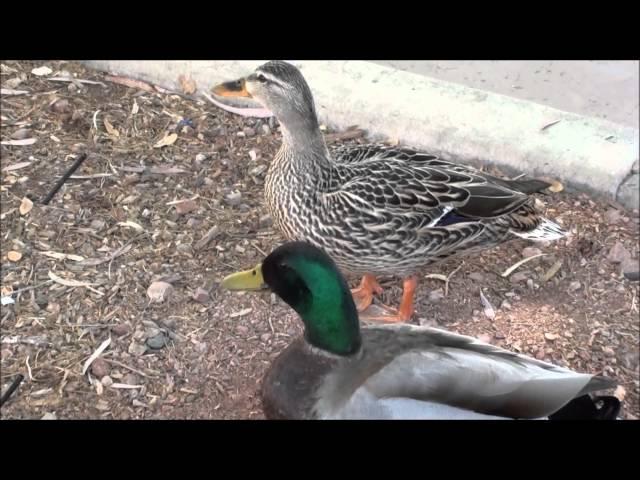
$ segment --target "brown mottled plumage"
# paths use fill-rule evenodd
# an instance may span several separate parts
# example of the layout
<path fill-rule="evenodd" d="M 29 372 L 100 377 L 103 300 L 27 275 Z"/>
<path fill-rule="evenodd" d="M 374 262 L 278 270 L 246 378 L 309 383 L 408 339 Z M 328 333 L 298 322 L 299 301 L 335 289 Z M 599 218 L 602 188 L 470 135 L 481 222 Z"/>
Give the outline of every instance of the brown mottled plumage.
<path fill-rule="evenodd" d="M 455 164 L 415 150 L 378 145 L 343 146 L 328 150 L 319 127 L 312 94 L 301 72 L 291 64 L 275 60 L 261 66 L 251 75 L 239 82 L 220 85 L 213 90 L 216 94 L 251 96 L 273 112 L 282 124 L 283 142 L 270 167 L 265 182 L 265 199 L 275 224 L 289 240 L 304 240 L 326 251 L 345 273 L 364 275 L 363 284 L 353 292 L 361 312 L 371 303 L 371 294 L 381 290 L 373 276 L 385 274 L 405 277 L 405 294 L 398 314 L 372 318 L 385 321 L 408 321 L 412 313 L 413 291 L 417 283 L 413 274 L 420 268 L 456 255 L 479 251 L 518 237 L 551 240 L 565 235 L 560 227 L 541 216 L 534 207 L 531 194 L 544 189 L 548 184 L 538 180 L 508 180 L 489 175 L 471 167 Z"/>

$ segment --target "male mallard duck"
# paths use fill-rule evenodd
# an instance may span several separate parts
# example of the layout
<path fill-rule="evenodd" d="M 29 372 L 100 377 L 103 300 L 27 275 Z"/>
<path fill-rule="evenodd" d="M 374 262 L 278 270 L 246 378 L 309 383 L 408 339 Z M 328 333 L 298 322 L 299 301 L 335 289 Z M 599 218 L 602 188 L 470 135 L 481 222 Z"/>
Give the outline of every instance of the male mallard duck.
<path fill-rule="evenodd" d="M 401 324 L 367 326 L 360 328 L 357 310 L 345 280 L 335 263 L 321 250 L 305 242 L 291 242 L 277 248 L 252 270 L 233 274 L 223 280 L 222 287 L 234 290 L 253 290 L 267 285 L 299 314 L 304 325 L 304 336 L 296 340 L 279 355 L 264 378 L 262 389 L 263 407 L 267 418 L 308 419 L 364 419 L 368 418 L 463 419 L 616 418 L 621 403 L 614 397 L 600 397 L 604 407 L 598 410 L 589 393 L 616 386 L 610 378 L 575 372 L 460 335 L 438 329 Z"/>
<path fill-rule="evenodd" d="M 363 311 L 372 303 L 372 295 L 383 291 L 374 276 L 390 274 L 404 277 L 403 294 L 399 310 L 390 315 L 362 317 L 367 319 L 394 322 L 410 320 L 413 312 L 413 298 L 417 280 L 414 274 L 420 268 L 452 256 L 488 248 L 517 237 L 539 240 L 552 240 L 565 235 L 559 226 L 541 216 L 535 209 L 530 194 L 545 189 L 550 184 L 537 180 L 510 180 L 497 178 L 470 167 L 454 164 L 415 150 L 378 145 L 341 146 L 330 153 L 320 130 L 311 91 L 300 71 L 292 65 L 281 61 L 272 61 L 261 66 L 248 77 L 216 86 L 212 92 L 217 95 L 251 97 L 268 109 L 278 118 L 282 129 L 283 143 L 269 169 L 265 183 L 266 202 L 276 225 L 289 240 L 304 240 L 325 250 L 346 274 L 363 275 L 361 286 L 352 291 L 359 311 Z"/>

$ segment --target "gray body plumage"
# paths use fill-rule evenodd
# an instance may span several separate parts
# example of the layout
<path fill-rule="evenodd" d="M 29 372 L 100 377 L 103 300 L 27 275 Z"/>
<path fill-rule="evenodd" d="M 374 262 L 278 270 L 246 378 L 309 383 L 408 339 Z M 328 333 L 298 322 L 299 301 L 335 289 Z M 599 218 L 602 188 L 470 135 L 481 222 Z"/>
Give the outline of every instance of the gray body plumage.
<path fill-rule="evenodd" d="M 543 419 L 554 413 L 576 397 L 614 386 L 615 382 L 607 378 L 576 372 L 480 342 L 474 338 L 426 327 L 389 325 L 362 328 L 362 351 L 351 357 L 340 357 L 317 350 L 300 338 L 281 354 L 265 377 L 263 395 L 265 410 L 270 418 L 336 419 Z"/>

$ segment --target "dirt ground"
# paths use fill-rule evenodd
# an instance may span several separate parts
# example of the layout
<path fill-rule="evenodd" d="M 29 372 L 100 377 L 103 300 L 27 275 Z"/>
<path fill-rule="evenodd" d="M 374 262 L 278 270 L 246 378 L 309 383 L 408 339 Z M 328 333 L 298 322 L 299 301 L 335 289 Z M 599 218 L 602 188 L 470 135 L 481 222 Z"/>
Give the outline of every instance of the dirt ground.
<path fill-rule="evenodd" d="M 1 306 L 1 383 L 3 393 L 19 373 L 26 378 L 1 409 L 2 418 L 115 419 L 263 419 L 258 391 L 266 367 L 302 329 L 294 313 L 270 293 L 240 293 L 221 291 L 217 283 L 228 273 L 253 266 L 282 241 L 267 217 L 262 194 L 265 172 L 281 138 L 275 121 L 243 118 L 179 95 L 127 87 L 71 62 L 5 62 L 1 69 L 2 88 L 27 92 L 15 95 L 2 94 L 1 229 L 2 296 L 15 302 Z M 618 205 L 566 190 L 540 198 L 547 215 L 572 231 L 570 238 L 541 246 L 517 240 L 481 255 L 448 262 L 421 274 L 414 322 L 447 328 L 574 369 L 616 377 L 620 385 L 616 395 L 624 396 L 623 418 L 639 418 L 639 282 L 631 280 L 638 270 L 639 211 L 626 211 Z M 82 151 L 89 157 L 46 206 L 40 202 Z M 380 300 L 397 306 L 402 282 L 391 277 L 381 282 L 387 289 Z M 544 254 L 503 275 L 515 263 L 538 252 Z M 75 75 L 76 82 L 50 80 L 66 73 Z M 39 76 L 31 71 L 46 64 L 52 73 Z M 85 362 L 99 350 L 99 356 L 83 374 Z M 328 133 L 329 142 L 341 134 Z M 481 291 L 491 306 L 483 305 Z M 344 141 L 366 142 L 364 137 Z M 99 84 L 78 83 L 88 79 Z"/>

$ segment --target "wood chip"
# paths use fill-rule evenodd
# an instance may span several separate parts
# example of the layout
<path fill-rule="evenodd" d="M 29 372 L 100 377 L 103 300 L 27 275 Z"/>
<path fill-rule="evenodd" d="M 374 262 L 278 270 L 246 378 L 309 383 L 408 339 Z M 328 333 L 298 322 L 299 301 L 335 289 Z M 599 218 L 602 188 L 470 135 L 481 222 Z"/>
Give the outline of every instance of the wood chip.
<path fill-rule="evenodd" d="M 20 214 L 23 216 L 27 214 L 31 211 L 33 207 L 33 203 L 28 197 L 24 197 L 21 202 L 19 209 Z"/>
<path fill-rule="evenodd" d="M 181 88 L 184 94 L 191 95 L 197 90 L 196 81 L 189 75 L 180 75 L 178 78 Z"/>
<path fill-rule="evenodd" d="M 108 134 L 114 137 L 119 137 L 120 135 L 119 131 L 113 127 L 113 126 L 107 118 L 106 117 L 103 121 L 105 128 L 106 129 Z"/>
<path fill-rule="evenodd" d="M 25 146 L 32 145 L 36 143 L 37 139 L 33 138 L 26 138 L 28 139 L 8 140 L 4 141 L 4 140 L 0 142 L 0 144 L 4 145 L 13 146 Z"/>
<path fill-rule="evenodd" d="M 205 234 L 205 236 L 200 239 L 195 245 L 195 249 L 200 250 L 204 248 L 207 244 L 221 233 L 219 228 L 216 224 Z"/>
<path fill-rule="evenodd" d="M 47 66 L 42 66 L 32 69 L 31 72 L 32 74 L 38 76 L 44 76 L 49 75 L 53 72 L 51 68 Z"/>
<path fill-rule="evenodd" d="M 15 251 L 12 250 L 7 253 L 7 258 L 12 262 L 18 262 L 22 257 L 22 253 Z"/>
<path fill-rule="evenodd" d="M 232 313 L 229 315 L 229 318 L 235 318 L 239 317 L 244 316 L 252 312 L 253 309 L 251 308 L 248 308 Z"/>
<path fill-rule="evenodd" d="M 134 385 L 119 383 L 113 383 L 110 387 L 110 388 L 117 389 L 136 389 L 143 388 L 143 385 Z"/>
<path fill-rule="evenodd" d="M 151 302 L 159 303 L 164 301 L 168 299 L 171 294 L 173 290 L 173 286 L 169 283 L 161 281 L 157 281 L 152 283 L 147 290 L 147 294 Z"/>
<path fill-rule="evenodd" d="M 25 162 L 19 162 L 15 164 L 10 165 L 2 169 L 2 171 L 7 172 L 18 170 L 29 166 L 33 162 L 27 161 L 23 161 Z"/>
<path fill-rule="evenodd" d="M 562 260 L 557 260 L 549 269 L 544 275 L 542 278 L 542 282 L 546 282 L 550 280 L 560 269 L 562 265 Z"/>
<path fill-rule="evenodd" d="M 13 96 L 29 94 L 31 92 L 24 90 L 18 90 L 7 88 L 4 88 L 0 89 L 0 95 L 9 96 Z"/>
<path fill-rule="evenodd" d="M 132 221 L 127 221 L 125 222 L 118 222 L 116 225 L 124 227 L 129 227 L 141 232 L 145 229 L 140 225 Z"/>
<path fill-rule="evenodd" d="M 176 133 L 172 133 L 167 135 L 162 139 L 155 144 L 153 148 L 161 148 L 167 146 L 169 146 L 176 142 L 177 138 L 178 140 L 178 136 Z"/>
<path fill-rule="evenodd" d="M 84 257 L 78 255 L 61 253 L 52 251 L 40 251 L 39 254 L 52 258 L 59 260 L 65 260 L 67 259 L 80 262 L 84 260 Z"/>

